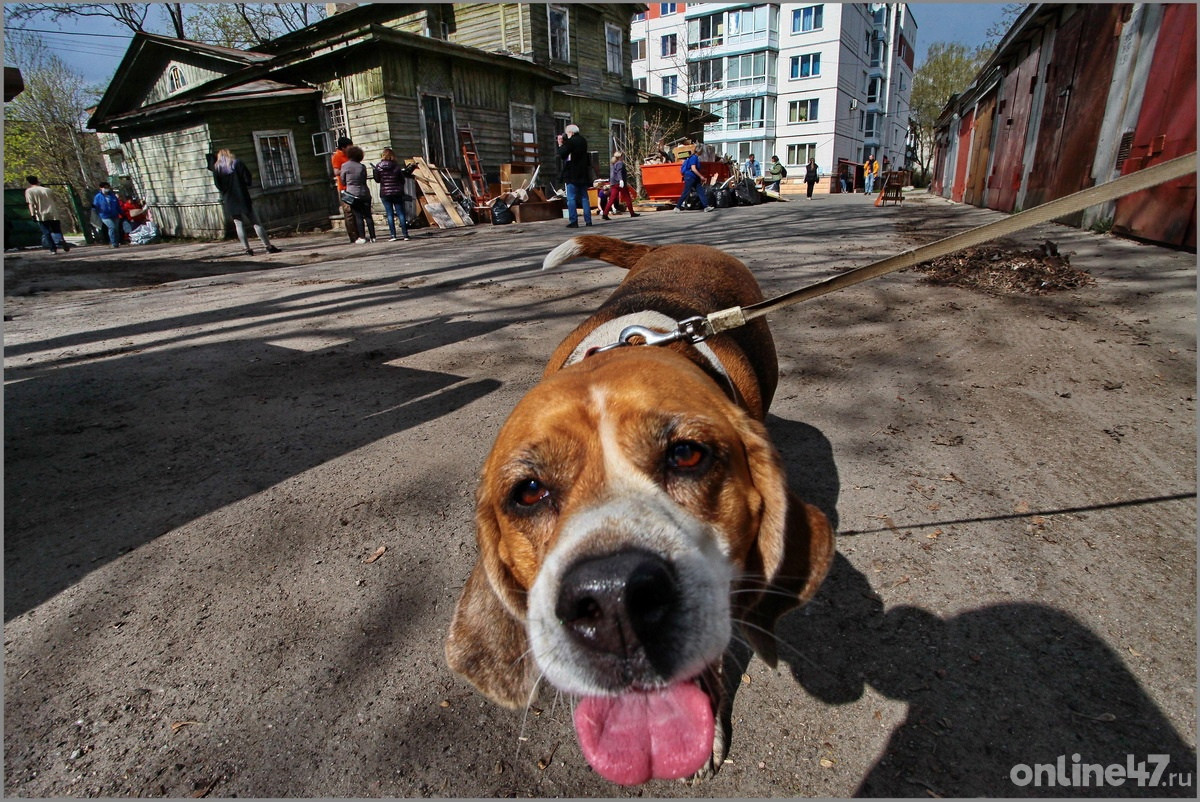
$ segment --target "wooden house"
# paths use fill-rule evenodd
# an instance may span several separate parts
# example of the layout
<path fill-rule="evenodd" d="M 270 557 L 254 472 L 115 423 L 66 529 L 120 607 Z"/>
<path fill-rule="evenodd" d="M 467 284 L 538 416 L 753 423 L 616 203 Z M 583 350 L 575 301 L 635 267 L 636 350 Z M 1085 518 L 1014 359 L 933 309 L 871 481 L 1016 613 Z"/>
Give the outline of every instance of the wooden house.
<path fill-rule="evenodd" d="M 239 51 L 147 34 L 137 34 L 89 124 L 118 138 L 133 183 L 167 236 L 217 237 L 227 229 L 204 155 L 227 147 L 246 162 L 255 178 L 255 210 L 269 229 L 327 227 L 338 206 L 328 159 L 338 136 L 350 136 L 372 163 L 387 146 L 401 158 L 417 155 L 457 177 L 464 176 L 460 132 L 469 130 L 487 183 L 498 183 L 507 169 L 542 167 L 542 184 L 557 182 L 555 136 L 569 123 L 580 125 L 599 168 L 649 114 L 686 117 L 691 110 L 681 104 L 631 89 L 629 19 L 643 4 L 374 4 L 345 8 L 310 26 L 266 43 L 254 51 Z"/>

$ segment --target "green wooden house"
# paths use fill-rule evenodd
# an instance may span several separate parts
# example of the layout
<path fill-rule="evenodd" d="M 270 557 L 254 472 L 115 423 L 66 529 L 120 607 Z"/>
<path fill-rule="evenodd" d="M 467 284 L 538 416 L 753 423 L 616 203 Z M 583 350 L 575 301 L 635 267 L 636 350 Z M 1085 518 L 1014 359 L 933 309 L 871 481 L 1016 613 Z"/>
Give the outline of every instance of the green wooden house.
<path fill-rule="evenodd" d="M 418 155 L 460 179 L 464 176 L 459 136 L 463 129 L 470 130 L 487 183 L 499 182 L 503 165 L 541 164 L 540 185 L 558 182 L 555 137 L 571 121 L 581 127 L 599 168 L 649 116 L 685 118 L 693 109 L 631 88 L 629 17 L 645 8 L 644 4 L 369 4 L 344 8 L 315 24 L 265 43 L 254 51 L 240 51 L 148 34 L 137 34 L 90 121 L 91 128 L 117 137 L 132 183 L 167 236 L 215 238 L 227 232 L 219 200 L 204 155 L 228 147 L 252 168 L 256 213 L 271 230 L 327 228 L 338 206 L 329 159 L 337 137 L 348 134 L 375 162 L 384 147 L 392 147 L 400 158 Z"/>

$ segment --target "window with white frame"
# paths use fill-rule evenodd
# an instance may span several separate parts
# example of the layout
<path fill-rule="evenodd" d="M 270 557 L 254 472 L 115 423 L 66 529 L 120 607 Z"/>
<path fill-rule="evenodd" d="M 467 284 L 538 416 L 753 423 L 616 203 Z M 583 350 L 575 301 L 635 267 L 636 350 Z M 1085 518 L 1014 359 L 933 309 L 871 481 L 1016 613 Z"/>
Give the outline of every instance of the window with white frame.
<path fill-rule="evenodd" d="M 731 87 L 761 85 L 771 83 L 775 73 L 777 54 L 773 51 L 761 51 L 727 58 L 725 70 L 725 87 Z"/>
<path fill-rule="evenodd" d="M 678 93 L 678 78 L 675 74 L 661 77 L 661 85 L 662 89 L 661 94 L 665 96 L 672 96 Z"/>
<path fill-rule="evenodd" d="M 323 102 L 321 110 L 323 130 L 330 132 L 335 142 L 338 138 L 351 136 L 347 123 L 344 100 L 339 98 Z"/>
<path fill-rule="evenodd" d="M 660 44 L 660 55 L 663 57 L 670 57 L 676 55 L 677 51 L 677 34 L 672 33 L 661 37 Z"/>
<path fill-rule="evenodd" d="M 882 80 L 879 76 L 868 79 L 867 86 L 866 99 L 868 103 L 878 103 L 882 85 Z"/>
<path fill-rule="evenodd" d="M 258 162 L 260 183 L 264 190 L 300 185 L 300 178 L 293 136 L 291 130 L 255 131 L 253 135 Z"/>
<path fill-rule="evenodd" d="M 677 3 L 660 3 L 660 16 L 669 16 L 675 14 L 677 11 Z"/>
<path fill-rule="evenodd" d="M 771 24 L 772 18 L 776 16 L 777 12 L 773 6 L 762 5 L 751 8 L 735 10 L 727 12 L 727 42 L 734 43 L 766 38 L 772 28 Z"/>
<path fill-rule="evenodd" d="M 187 79 L 180 67 L 172 65 L 169 70 L 169 80 L 170 92 L 176 92 L 183 88 L 187 85 Z"/>
<path fill-rule="evenodd" d="M 554 127 L 554 132 L 556 136 L 565 134 L 565 127 L 570 124 L 571 118 L 569 114 L 556 113 L 553 115 Z"/>
<path fill-rule="evenodd" d="M 688 66 L 689 70 L 689 86 L 696 91 L 704 91 L 717 90 L 723 88 L 723 59 L 718 58 L 706 60 L 690 62 Z"/>
<path fill-rule="evenodd" d="M 605 23 L 605 36 L 607 67 L 609 73 L 619 74 L 623 73 L 622 44 L 623 36 L 621 28 L 610 23 Z"/>
<path fill-rule="evenodd" d="M 874 112 L 867 112 L 865 115 L 865 121 L 864 136 L 867 138 L 873 138 L 877 136 L 877 125 L 878 115 Z"/>
<path fill-rule="evenodd" d="M 631 41 L 631 46 L 632 58 L 634 61 L 645 60 L 647 57 L 646 39 L 640 39 L 638 40 Z"/>
<path fill-rule="evenodd" d="M 792 21 L 792 33 L 798 33 L 807 32 L 823 28 L 823 5 L 816 5 L 793 10 Z"/>
<path fill-rule="evenodd" d="M 789 123 L 812 122 L 818 120 L 818 99 L 806 99 L 808 100 L 790 101 L 788 109 L 788 119 Z"/>
<path fill-rule="evenodd" d="M 569 35 L 569 12 L 567 8 L 560 6 L 547 6 L 550 53 L 551 60 L 570 62 Z"/>
<path fill-rule="evenodd" d="M 639 77 L 634 79 L 634 85 L 635 89 L 642 91 L 648 91 L 648 79 L 645 77 Z"/>
<path fill-rule="evenodd" d="M 725 110 L 725 130 L 756 129 L 764 128 L 767 124 L 769 113 L 773 99 L 761 97 L 737 99 L 728 101 Z"/>
<path fill-rule="evenodd" d="M 634 14 L 631 21 L 634 22 L 641 22 L 646 20 L 646 12 L 640 12 Z"/>
<path fill-rule="evenodd" d="M 695 18 L 688 20 L 688 48 L 693 49 L 720 46 L 723 42 L 725 26 L 725 13 L 721 13 Z"/>
<path fill-rule="evenodd" d="M 610 156 L 617 151 L 628 151 L 629 145 L 626 121 L 617 119 L 610 119 L 609 141 L 610 151 L 609 149 Z"/>
<path fill-rule="evenodd" d="M 512 142 L 537 145 L 536 123 L 536 107 L 528 105 L 515 103 L 510 103 L 510 137 Z"/>
<path fill-rule="evenodd" d="M 792 165 L 806 165 L 810 159 L 815 159 L 817 146 L 816 143 L 803 143 L 801 144 L 791 144 L 787 146 L 787 164 Z"/>
<path fill-rule="evenodd" d="M 794 79 L 799 78 L 820 76 L 820 52 L 791 57 L 791 64 L 790 77 Z"/>

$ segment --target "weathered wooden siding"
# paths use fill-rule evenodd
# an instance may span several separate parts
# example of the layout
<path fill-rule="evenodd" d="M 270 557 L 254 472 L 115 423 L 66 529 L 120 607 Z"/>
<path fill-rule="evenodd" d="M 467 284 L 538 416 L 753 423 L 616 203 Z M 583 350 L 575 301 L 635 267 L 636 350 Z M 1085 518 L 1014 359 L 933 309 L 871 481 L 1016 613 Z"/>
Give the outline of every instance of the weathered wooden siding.
<path fill-rule="evenodd" d="M 530 30 L 530 19 L 532 14 L 545 14 L 545 6 L 541 4 L 521 4 L 513 3 L 491 4 L 454 4 L 454 30 L 450 39 L 456 43 L 493 52 L 505 52 L 526 57 L 531 56 L 533 39 Z"/>
<path fill-rule="evenodd" d="M 196 86 L 228 73 L 176 60 L 171 60 L 164 63 L 157 79 L 148 86 L 137 101 L 136 106 L 143 107 L 164 100 L 172 94 L 170 78 L 170 68 L 177 65 L 180 69 L 186 82 L 184 89 Z M 233 72 L 232 66 L 228 72 Z"/>
<path fill-rule="evenodd" d="M 209 152 L 210 133 L 207 123 L 174 130 L 148 131 L 122 143 L 127 155 L 137 163 L 141 184 L 136 189 L 150 209 L 153 218 L 165 236 L 218 237 L 224 228 L 219 196 L 206 165 L 204 154 Z"/>
<path fill-rule="evenodd" d="M 329 215 L 336 209 L 336 199 L 323 158 L 312 154 L 309 126 L 299 125 L 298 116 L 315 120 L 315 107 L 305 100 L 243 108 L 238 114 L 215 115 L 208 121 L 176 130 L 146 130 L 122 143 L 138 166 L 139 192 L 151 209 L 151 213 L 165 236 L 215 238 L 232 234 L 204 156 L 227 147 L 249 167 L 256 185 L 252 192 L 257 218 L 270 230 L 305 229 L 328 224 Z M 254 144 L 255 131 L 287 131 L 294 142 L 300 185 L 268 190 L 261 187 L 261 170 Z"/>

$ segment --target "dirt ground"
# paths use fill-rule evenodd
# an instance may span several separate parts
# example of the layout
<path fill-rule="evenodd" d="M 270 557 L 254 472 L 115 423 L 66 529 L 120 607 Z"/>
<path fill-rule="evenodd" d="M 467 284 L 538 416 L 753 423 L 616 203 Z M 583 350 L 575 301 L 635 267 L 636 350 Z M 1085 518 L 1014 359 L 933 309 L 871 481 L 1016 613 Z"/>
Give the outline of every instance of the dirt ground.
<path fill-rule="evenodd" d="M 417 233 L 414 242 L 348 246 L 338 234 L 279 237 L 282 254 L 241 257 L 234 242 L 5 254 L 4 791 L 7 796 L 478 797 L 1104 796 L 1193 796 L 1196 761 L 1196 256 L 1050 224 L 1003 244 L 998 264 L 1049 241 L 1092 281 L 1035 295 L 1005 282 L 969 287 L 936 282 L 919 270 L 891 275 L 773 315 L 782 379 L 768 423 L 797 493 L 823 508 L 839 530 L 839 557 L 815 601 L 782 622 L 779 670 L 751 660 L 736 698 L 730 760 L 713 780 L 614 787 L 590 771 L 573 737 L 569 701 L 546 691 L 528 713 L 495 709 L 445 667 L 441 642 L 475 552 L 471 504 L 477 470 L 503 420 L 560 339 L 620 281 L 618 269 L 586 260 L 543 274 L 540 259 L 569 233 L 557 222 Z M 698 241 L 726 249 L 749 264 L 771 296 L 1000 216 L 920 194 L 881 210 L 856 195 L 598 223 L 591 231 L 646 243 Z"/>

